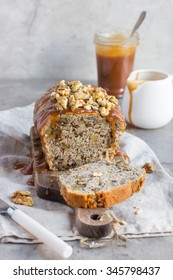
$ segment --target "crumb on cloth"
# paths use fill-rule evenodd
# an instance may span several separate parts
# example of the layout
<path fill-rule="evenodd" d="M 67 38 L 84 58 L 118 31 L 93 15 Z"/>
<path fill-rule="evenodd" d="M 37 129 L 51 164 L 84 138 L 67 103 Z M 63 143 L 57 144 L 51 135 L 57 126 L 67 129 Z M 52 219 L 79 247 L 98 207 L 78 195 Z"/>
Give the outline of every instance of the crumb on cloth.
<path fill-rule="evenodd" d="M 145 172 L 149 174 L 154 172 L 154 167 L 152 163 L 146 163 L 141 167 L 143 168 L 147 171 Z"/>

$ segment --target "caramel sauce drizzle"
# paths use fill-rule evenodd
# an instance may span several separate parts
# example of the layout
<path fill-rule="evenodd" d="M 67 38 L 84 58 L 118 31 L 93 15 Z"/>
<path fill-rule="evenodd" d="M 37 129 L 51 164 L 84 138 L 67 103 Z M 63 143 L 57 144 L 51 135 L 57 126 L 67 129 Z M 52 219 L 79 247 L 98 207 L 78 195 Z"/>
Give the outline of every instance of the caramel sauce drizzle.
<path fill-rule="evenodd" d="M 22 174 L 27 175 L 32 175 L 33 173 L 33 161 L 35 160 L 31 159 L 29 163 L 30 164 L 28 164 L 22 168 L 20 170 Z"/>
<path fill-rule="evenodd" d="M 146 82 L 144 81 L 137 80 L 139 79 L 139 72 L 138 74 L 137 72 L 135 81 L 127 81 L 127 85 L 129 92 L 130 96 L 129 107 L 128 113 L 128 117 L 130 124 L 130 125 L 134 127 L 135 125 L 133 123 L 132 117 L 133 101 L 133 93 L 138 87 L 140 85 Z"/>
<path fill-rule="evenodd" d="M 21 173 L 25 175 L 29 175 L 33 174 L 33 159 L 30 159 L 29 163 L 28 164 L 19 162 L 14 163 L 13 167 L 15 170 L 19 170 L 20 168 Z"/>
<path fill-rule="evenodd" d="M 30 160 L 28 164 L 20 162 L 18 162 L 14 163 L 13 168 L 16 170 L 20 170 L 20 172 L 24 175 L 32 175 L 32 177 L 27 180 L 26 184 L 30 186 L 34 186 L 33 170 L 34 160 L 35 162 L 35 171 L 42 172 L 48 171 L 49 169 L 48 165 L 45 160 L 44 157 L 41 146 L 40 139 L 41 138 L 36 137 L 34 140 L 34 146 L 35 146 L 39 149 L 34 153 L 33 158 L 30 158 Z M 30 157 L 31 157 L 31 155 L 27 155 Z"/>
<path fill-rule="evenodd" d="M 16 170 L 20 170 L 20 171 L 23 175 L 33 175 L 33 164 L 34 159 L 31 158 L 28 164 L 19 162 L 14 163 L 13 168 Z M 31 177 L 33 178 L 28 179 L 26 183 L 26 184 L 30 186 L 34 186 L 34 181 L 33 176 Z M 30 158 L 30 155 L 29 156 Z"/>
<path fill-rule="evenodd" d="M 18 170 L 23 168 L 27 165 L 25 164 L 27 163 L 15 162 L 13 166 L 13 169 Z"/>
<path fill-rule="evenodd" d="M 105 119 L 110 122 L 111 126 L 112 134 L 112 138 L 114 142 L 115 134 L 115 120 L 119 119 L 120 121 L 124 120 L 124 117 L 119 105 L 115 105 L 115 107 L 110 110 L 112 111 L 110 111 L 108 116 L 105 116 Z M 124 122 L 124 130 L 125 128 L 125 120 Z"/>
<path fill-rule="evenodd" d="M 58 121 L 63 114 L 95 114 L 99 115 L 99 112 L 95 110 L 87 110 L 84 108 L 78 108 L 72 112 L 70 109 L 63 110 L 59 112 L 56 110 L 55 105 L 55 101 L 51 98 L 50 94 L 51 96 L 52 91 L 55 91 L 55 88 L 51 88 L 49 91 L 38 100 L 37 100 L 35 104 L 34 115 L 34 124 L 37 132 L 39 135 L 41 130 L 47 122 L 51 122 L 54 123 Z M 112 136 L 114 140 L 115 134 L 115 120 L 118 119 L 123 123 L 124 123 L 124 130 L 125 128 L 125 120 L 122 112 L 119 105 L 114 105 L 116 106 L 110 110 L 109 115 L 104 117 L 106 120 L 110 122 L 112 131 Z"/>
<path fill-rule="evenodd" d="M 128 117 L 130 124 L 130 125 L 134 127 L 134 125 L 132 119 L 132 115 L 133 99 L 133 91 L 137 89 L 137 85 L 129 82 L 128 81 L 127 85 L 129 92 L 130 96 L 129 107 L 128 113 Z"/>
<path fill-rule="evenodd" d="M 126 164 L 129 164 L 130 163 L 130 159 L 128 155 L 119 147 L 115 155 L 115 157 L 120 157 L 124 158 Z"/>
<path fill-rule="evenodd" d="M 36 165 L 35 170 L 39 172 L 42 172 L 49 171 L 49 167 L 47 163 L 44 161 L 43 162 Z"/>

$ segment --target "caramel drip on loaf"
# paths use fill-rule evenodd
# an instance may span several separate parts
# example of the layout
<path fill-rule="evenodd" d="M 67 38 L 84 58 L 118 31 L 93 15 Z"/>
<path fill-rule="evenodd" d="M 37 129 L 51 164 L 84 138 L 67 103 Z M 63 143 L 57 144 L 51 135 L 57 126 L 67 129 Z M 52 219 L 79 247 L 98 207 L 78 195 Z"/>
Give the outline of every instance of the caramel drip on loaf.
<path fill-rule="evenodd" d="M 110 124 L 112 132 L 112 137 L 114 140 L 116 131 L 115 130 L 115 121 L 118 120 L 120 121 L 122 129 L 122 133 L 124 131 L 125 127 L 125 120 L 122 112 L 119 105 L 114 103 L 110 110 L 107 114 L 106 116 L 102 115 L 100 110 L 96 108 L 97 109 L 90 108 L 88 111 L 87 107 L 80 106 L 77 108 L 73 110 L 68 105 L 66 109 L 58 110 L 57 107 L 56 99 L 52 97 L 52 93 L 56 93 L 57 88 L 53 87 L 44 94 L 40 99 L 36 101 L 34 111 L 34 122 L 35 128 L 38 134 L 40 134 L 41 130 L 44 126 L 45 125 L 50 122 L 52 124 L 56 122 L 60 119 L 61 115 L 68 114 L 87 114 L 85 115 L 91 114 L 100 115 L 108 121 L 110 122 Z M 100 88 L 94 86 L 90 86 L 90 89 L 91 87 L 95 94 L 95 90 L 100 89 Z M 103 90 L 106 97 L 108 96 L 106 92 L 102 89 L 100 90 Z"/>
<path fill-rule="evenodd" d="M 123 132 L 125 129 L 125 123 L 123 114 L 119 106 L 120 105 L 115 105 L 115 107 L 110 111 L 108 116 L 105 116 L 105 119 L 110 122 L 111 125 L 112 135 L 113 140 L 115 137 L 115 121 L 118 120 L 123 123 L 124 120 L 124 128 Z"/>
<path fill-rule="evenodd" d="M 126 164 L 129 164 L 130 163 L 130 159 L 128 155 L 127 156 L 126 152 L 124 152 L 119 146 L 116 152 L 115 157 L 119 157 L 123 158 Z"/>
<path fill-rule="evenodd" d="M 51 94 L 53 90 L 53 88 L 49 90 L 48 90 L 46 94 L 43 95 L 40 99 L 36 101 L 34 111 L 34 124 L 36 129 L 39 134 L 43 126 L 49 121 L 57 121 L 58 119 L 58 113 L 55 107 L 55 103 L 51 98 Z"/>

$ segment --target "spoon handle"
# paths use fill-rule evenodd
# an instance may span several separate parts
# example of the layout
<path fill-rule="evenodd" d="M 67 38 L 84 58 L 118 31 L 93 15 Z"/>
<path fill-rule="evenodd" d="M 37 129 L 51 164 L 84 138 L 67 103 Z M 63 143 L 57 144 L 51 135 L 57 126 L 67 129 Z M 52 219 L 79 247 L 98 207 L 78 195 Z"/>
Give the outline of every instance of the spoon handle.
<path fill-rule="evenodd" d="M 146 11 L 142 11 L 133 29 L 130 35 L 130 37 L 133 35 L 136 30 L 137 30 L 144 20 L 146 15 Z"/>

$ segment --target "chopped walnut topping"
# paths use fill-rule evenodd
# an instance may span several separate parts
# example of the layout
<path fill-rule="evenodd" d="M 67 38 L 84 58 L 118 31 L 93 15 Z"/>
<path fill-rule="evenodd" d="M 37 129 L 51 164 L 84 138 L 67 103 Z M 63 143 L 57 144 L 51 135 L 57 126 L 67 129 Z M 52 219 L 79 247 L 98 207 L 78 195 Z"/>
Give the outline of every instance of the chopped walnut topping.
<path fill-rule="evenodd" d="M 32 199 L 31 195 L 29 191 L 25 191 L 19 190 L 17 191 L 12 194 L 12 199 L 11 197 L 12 202 L 16 203 L 14 204 L 19 204 L 27 206 L 32 206 L 34 204 L 33 197 Z"/>
<path fill-rule="evenodd" d="M 68 99 L 67 100 L 66 96 L 60 96 L 57 100 L 57 98 L 56 96 L 57 102 L 55 106 L 57 110 L 67 109 Z"/>
<path fill-rule="evenodd" d="M 146 173 L 149 173 L 147 174 L 152 173 L 154 172 L 154 168 L 152 163 L 145 163 L 142 168 L 144 168 L 146 171 Z"/>
<path fill-rule="evenodd" d="M 73 111 L 78 108 L 80 107 L 84 107 L 82 106 L 86 103 L 82 100 L 77 100 L 71 107 L 72 112 Z"/>
<path fill-rule="evenodd" d="M 101 115 L 102 117 L 103 115 L 103 117 L 108 115 L 109 114 L 109 110 L 104 107 L 100 107 L 99 110 L 99 111 Z"/>
<path fill-rule="evenodd" d="M 106 106 L 107 104 L 107 100 L 104 98 L 105 99 L 99 98 L 98 97 L 97 102 L 100 106 Z"/>
<path fill-rule="evenodd" d="M 81 90 L 79 90 L 79 91 L 74 93 L 74 96 L 76 100 L 80 99 L 84 100 L 89 98 L 90 96 L 90 94 L 85 92 Z"/>
<path fill-rule="evenodd" d="M 84 104 L 84 108 L 89 111 L 91 110 L 91 105 L 90 104 L 86 104 L 85 106 Z"/>
<path fill-rule="evenodd" d="M 59 97 L 59 93 L 58 95 L 54 90 L 51 94 L 51 97 L 55 97 L 55 99 L 57 94 Z"/>
<path fill-rule="evenodd" d="M 77 109 L 78 108 L 83 108 L 89 111 L 92 110 L 98 111 L 102 117 L 108 116 L 111 109 L 118 103 L 117 99 L 113 96 L 108 95 L 106 91 L 100 87 L 96 87 L 89 85 L 84 85 L 79 81 L 75 81 L 67 82 L 67 83 L 63 80 L 59 82 L 58 82 L 53 90 L 50 97 L 57 101 L 55 103 L 55 107 L 58 111 L 62 111 L 65 109 L 69 109 L 73 111 Z"/>
<path fill-rule="evenodd" d="M 82 87 L 82 83 L 79 81 L 72 81 L 67 83 L 71 88 L 72 92 L 74 92 L 78 91 L 78 89 Z"/>
<path fill-rule="evenodd" d="M 74 105 L 76 101 L 74 95 L 71 95 L 69 98 L 69 104 L 70 108 Z"/>
<path fill-rule="evenodd" d="M 57 93 L 62 96 L 68 96 L 69 95 L 71 90 L 70 91 L 70 87 L 66 84 L 64 80 L 60 81 L 60 82 L 56 84 L 56 93 Z"/>
<path fill-rule="evenodd" d="M 109 101 L 115 104 L 118 104 L 118 101 L 115 96 L 113 96 L 109 95 L 107 98 Z"/>

